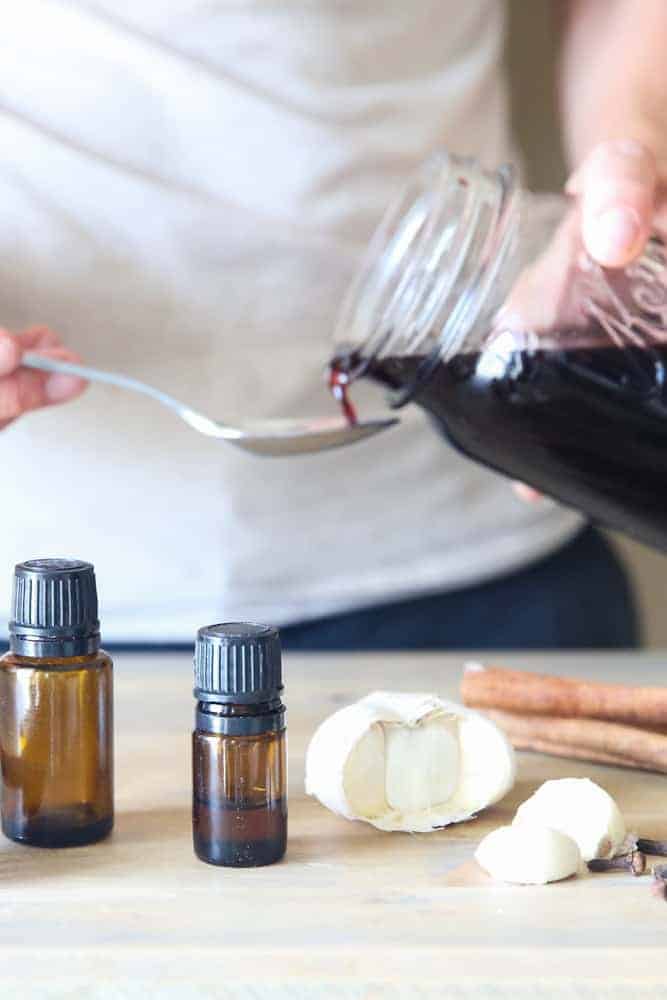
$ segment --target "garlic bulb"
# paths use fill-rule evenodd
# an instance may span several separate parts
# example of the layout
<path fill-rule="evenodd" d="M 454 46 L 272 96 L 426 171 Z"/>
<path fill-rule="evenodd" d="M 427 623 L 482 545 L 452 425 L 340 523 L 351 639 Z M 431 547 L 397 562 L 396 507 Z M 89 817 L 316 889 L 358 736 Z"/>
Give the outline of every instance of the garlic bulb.
<path fill-rule="evenodd" d="M 626 836 L 625 822 L 613 798 L 601 787 L 589 779 L 566 778 L 547 781 L 517 809 L 514 824 L 528 822 L 532 825 L 539 824 L 556 829 L 568 835 L 578 844 L 583 860 L 588 861 L 594 858 L 611 858 L 619 851 Z"/>
<path fill-rule="evenodd" d="M 500 729 L 483 715 L 433 695 L 378 691 L 334 713 L 322 723 L 313 736 L 306 754 L 306 790 L 332 811 L 347 818 L 367 821 L 379 829 L 425 832 L 471 818 L 474 813 L 504 797 L 515 781 L 515 761 L 513 749 Z"/>
<path fill-rule="evenodd" d="M 489 834 L 482 840 L 475 853 L 478 864 L 495 879 L 506 882 L 524 884 L 544 884 L 566 878 L 576 873 L 581 865 L 581 856 L 577 844 L 568 836 L 552 828 L 522 823 L 517 825 L 500 827 Z"/>

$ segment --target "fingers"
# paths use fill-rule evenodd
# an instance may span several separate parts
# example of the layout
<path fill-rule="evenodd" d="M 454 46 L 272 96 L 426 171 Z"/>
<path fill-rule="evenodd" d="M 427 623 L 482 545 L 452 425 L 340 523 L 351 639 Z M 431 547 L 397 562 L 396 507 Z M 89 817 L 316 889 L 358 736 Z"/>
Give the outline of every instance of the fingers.
<path fill-rule="evenodd" d="M 30 369 L 19 369 L 12 374 L 0 378 L 0 422 L 3 426 L 25 413 L 44 406 L 66 402 L 78 396 L 85 387 L 85 382 L 72 376 L 61 374 L 47 374 Z"/>
<path fill-rule="evenodd" d="M 633 140 L 613 140 L 597 146 L 571 178 L 566 187 L 567 192 L 580 197 L 582 234 L 585 247 L 591 257 L 603 266 L 623 267 L 639 254 L 650 234 L 656 197 L 657 179 L 657 166 L 654 156 L 643 146 Z"/>
<path fill-rule="evenodd" d="M 520 482 L 513 482 L 512 486 L 517 496 L 526 503 L 533 504 L 542 500 L 543 496 L 540 492 L 524 483 Z"/>
<path fill-rule="evenodd" d="M 16 336 L 20 343 L 23 350 L 41 350 L 47 348 L 62 348 L 62 342 L 59 336 L 54 331 L 47 327 L 41 326 L 35 326 L 19 332 Z"/>
<path fill-rule="evenodd" d="M 4 329 L 0 328 L 0 377 L 8 375 L 15 371 L 20 364 L 22 349 L 17 338 Z"/>
<path fill-rule="evenodd" d="M 0 428 L 5 426 L 20 415 L 34 409 L 71 400 L 80 394 L 86 386 L 85 381 L 73 376 L 56 373 L 47 373 L 20 367 L 24 349 L 39 349 L 43 354 L 63 360 L 78 361 L 76 355 L 62 347 L 58 336 L 45 328 L 36 328 L 16 335 L 0 328 Z"/>

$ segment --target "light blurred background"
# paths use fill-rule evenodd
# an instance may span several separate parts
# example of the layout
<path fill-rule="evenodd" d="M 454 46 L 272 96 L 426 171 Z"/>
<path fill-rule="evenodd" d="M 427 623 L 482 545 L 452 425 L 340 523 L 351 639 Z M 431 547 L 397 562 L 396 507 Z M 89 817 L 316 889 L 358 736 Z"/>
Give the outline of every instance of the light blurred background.
<path fill-rule="evenodd" d="M 511 13 L 507 49 L 513 103 L 514 127 L 525 157 L 528 186 L 537 189 L 556 189 L 561 186 L 565 177 L 565 165 L 559 137 L 556 100 L 555 59 L 558 41 L 551 18 L 551 5 L 541 0 L 510 0 Z M 631 570 L 639 594 L 643 617 L 645 642 L 649 646 L 667 646 L 667 616 L 664 596 L 667 589 L 667 557 L 616 536 L 615 542 Z"/>

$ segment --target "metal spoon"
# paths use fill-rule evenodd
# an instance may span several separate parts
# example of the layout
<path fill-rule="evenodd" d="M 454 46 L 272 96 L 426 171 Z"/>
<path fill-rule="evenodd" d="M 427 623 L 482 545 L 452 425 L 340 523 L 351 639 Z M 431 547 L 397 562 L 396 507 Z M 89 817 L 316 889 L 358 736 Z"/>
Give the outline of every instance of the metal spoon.
<path fill-rule="evenodd" d="M 339 417 L 332 418 L 272 419 L 249 422 L 240 427 L 232 427 L 210 418 L 154 387 L 131 377 L 54 359 L 32 352 L 23 354 L 22 365 L 31 368 L 74 375 L 92 381 L 103 382 L 146 395 L 172 410 L 192 428 L 205 435 L 223 439 L 247 451 L 266 456 L 280 456 L 311 453 L 346 445 L 365 439 L 398 424 L 398 419 L 393 417 L 362 421 L 352 424 Z"/>

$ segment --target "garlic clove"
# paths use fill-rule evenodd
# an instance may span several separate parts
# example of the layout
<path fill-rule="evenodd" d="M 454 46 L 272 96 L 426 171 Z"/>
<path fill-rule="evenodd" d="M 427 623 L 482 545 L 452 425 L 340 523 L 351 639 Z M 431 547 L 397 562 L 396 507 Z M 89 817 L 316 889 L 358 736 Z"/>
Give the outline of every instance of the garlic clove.
<path fill-rule="evenodd" d="M 425 832 L 464 820 L 501 798 L 513 785 L 515 773 L 515 754 L 500 728 L 478 712 L 428 694 L 377 692 L 335 713 L 322 723 L 311 740 L 306 757 L 306 791 L 333 811 L 348 818 L 366 821 L 381 829 Z"/>
<path fill-rule="evenodd" d="M 564 879 L 576 873 L 581 865 L 581 857 L 577 844 L 568 836 L 552 828 L 524 823 L 515 825 L 500 827 L 489 834 L 481 841 L 475 853 L 475 858 L 480 866 L 494 879 L 510 883 L 525 884 L 544 884 Z"/>
<path fill-rule="evenodd" d="M 350 813 L 363 815 L 369 818 L 383 815 L 389 808 L 385 792 L 384 771 L 385 734 L 381 725 L 375 722 L 354 745 L 344 767 L 344 781 Z"/>
<path fill-rule="evenodd" d="M 589 779 L 568 778 L 548 780 L 527 800 L 519 807 L 515 816 L 514 824 L 526 823 L 539 824 L 556 829 L 570 836 L 577 844 L 584 862 L 595 858 L 610 858 L 616 855 L 623 844 L 626 834 L 625 822 L 613 798 L 601 787 Z"/>
<path fill-rule="evenodd" d="M 384 782 L 387 802 L 390 808 L 407 814 L 429 809 L 438 803 L 447 802 L 452 796 L 458 783 L 460 763 L 458 728 L 457 721 L 437 717 L 424 719 L 422 724 L 410 727 L 395 723 L 388 723 L 383 727 L 385 735 L 384 758 L 385 771 Z"/>

